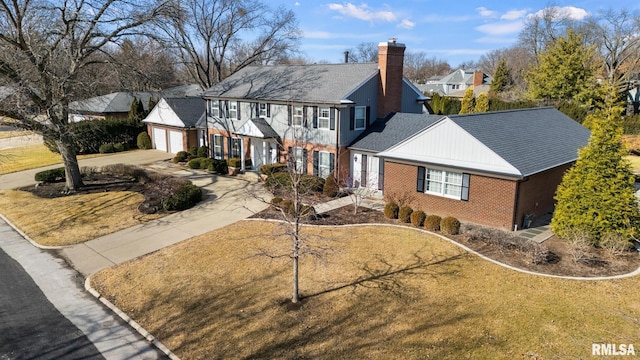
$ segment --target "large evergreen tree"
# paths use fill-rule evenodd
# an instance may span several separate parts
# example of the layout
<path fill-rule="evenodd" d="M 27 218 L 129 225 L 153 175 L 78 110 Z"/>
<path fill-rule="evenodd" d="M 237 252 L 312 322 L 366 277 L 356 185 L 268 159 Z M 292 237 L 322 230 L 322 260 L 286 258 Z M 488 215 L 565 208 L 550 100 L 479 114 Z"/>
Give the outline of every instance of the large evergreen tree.
<path fill-rule="evenodd" d="M 626 238 L 637 235 L 640 224 L 640 212 L 634 192 L 634 177 L 629 163 L 625 158 L 626 152 L 621 141 L 622 129 L 620 115 L 623 109 L 615 104 L 615 92 L 609 88 L 605 106 L 590 116 L 592 133 L 588 145 L 580 150 L 578 160 L 565 175 L 556 193 L 557 204 L 550 227 L 557 236 L 566 238 L 577 232 L 585 235 L 592 244 L 599 245 L 603 237 L 608 234 L 616 234 Z"/>
<path fill-rule="evenodd" d="M 471 87 L 466 90 L 461 102 L 461 109 L 459 113 L 460 114 L 469 114 L 474 112 L 475 102 L 475 100 L 473 88 L 472 89 Z"/>
<path fill-rule="evenodd" d="M 488 97 L 486 93 L 483 93 L 479 94 L 475 102 L 475 104 L 473 112 L 476 113 L 480 113 L 487 112 L 489 109 L 489 101 Z"/>
<path fill-rule="evenodd" d="M 534 67 L 527 75 L 527 79 L 529 87 L 529 95 L 534 99 L 559 100 L 574 100 L 583 105 L 591 105 L 597 94 L 596 67 L 594 48 L 586 46 L 582 42 L 581 37 L 570 29 L 565 37 L 560 37 L 538 56 L 538 66 Z"/>
<path fill-rule="evenodd" d="M 497 93 L 509 90 L 509 89 L 513 84 L 514 82 L 509 69 L 504 58 L 501 58 L 499 63 L 494 74 L 492 82 L 490 85 L 490 91 Z"/>

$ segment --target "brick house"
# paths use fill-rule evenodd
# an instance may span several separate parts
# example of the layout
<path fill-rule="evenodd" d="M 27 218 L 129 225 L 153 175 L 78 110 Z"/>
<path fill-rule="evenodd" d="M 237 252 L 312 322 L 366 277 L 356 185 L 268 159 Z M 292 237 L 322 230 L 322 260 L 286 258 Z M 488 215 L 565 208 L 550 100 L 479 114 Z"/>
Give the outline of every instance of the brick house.
<path fill-rule="evenodd" d="M 554 108 L 547 107 L 463 115 L 396 114 L 385 121 L 377 124 L 359 137 L 350 147 L 352 162 L 351 176 L 355 179 L 354 186 L 374 186 L 386 193 L 412 194 L 411 206 L 431 214 L 456 217 L 464 221 L 506 229 L 521 228 L 526 217 L 544 215 L 554 209 L 554 195 L 564 173 L 576 161 L 578 149 L 587 143 L 590 131 Z"/>
<path fill-rule="evenodd" d="M 162 151 L 175 154 L 180 151 L 186 151 L 191 148 L 204 145 L 206 134 L 203 129 L 198 128 L 198 124 L 204 121 L 205 117 L 205 101 L 199 97 L 165 97 L 160 100 L 143 121 L 147 126 L 147 131 L 152 140 L 153 148 Z"/>
<path fill-rule="evenodd" d="M 256 169 L 265 164 L 290 161 L 299 171 L 325 177 L 334 172 L 339 176 L 349 172 L 349 159 L 347 146 L 377 121 L 394 112 L 421 113 L 428 111 L 424 104 L 428 99 L 402 75 L 405 46 L 393 40 L 379 44 L 379 63 L 361 63 L 249 66 L 237 72 L 204 92 L 203 96 L 207 103 L 207 121 L 204 125 L 213 157 L 223 159 L 236 157 L 242 159 L 241 163 Z"/>

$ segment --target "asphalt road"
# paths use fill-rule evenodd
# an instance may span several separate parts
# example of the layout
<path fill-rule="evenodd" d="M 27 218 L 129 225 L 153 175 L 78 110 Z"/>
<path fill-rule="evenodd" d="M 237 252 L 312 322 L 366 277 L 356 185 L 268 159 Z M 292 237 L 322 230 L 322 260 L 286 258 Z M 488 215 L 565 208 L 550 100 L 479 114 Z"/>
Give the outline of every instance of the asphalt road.
<path fill-rule="evenodd" d="M 0 360 L 12 359 L 105 359 L 88 338 L 53 306 L 25 270 L 13 259 L 0 248 Z"/>

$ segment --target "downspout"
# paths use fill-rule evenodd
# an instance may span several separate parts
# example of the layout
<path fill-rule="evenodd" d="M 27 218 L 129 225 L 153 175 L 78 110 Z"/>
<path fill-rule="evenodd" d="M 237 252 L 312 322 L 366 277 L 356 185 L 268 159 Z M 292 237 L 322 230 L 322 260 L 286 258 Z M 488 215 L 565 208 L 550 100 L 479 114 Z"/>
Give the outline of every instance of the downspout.
<path fill-rule="evenodd" d="M 518 230 L 517 217 L 518 210 L 518 206 L 520 191 L 520 185 L 522 181 L 523 180 L 518 180 L 516 184 L 516 192 L 514 202 L 513 212 L 512 221 L 512 227 L 513 231 L 517 231 Z"/>

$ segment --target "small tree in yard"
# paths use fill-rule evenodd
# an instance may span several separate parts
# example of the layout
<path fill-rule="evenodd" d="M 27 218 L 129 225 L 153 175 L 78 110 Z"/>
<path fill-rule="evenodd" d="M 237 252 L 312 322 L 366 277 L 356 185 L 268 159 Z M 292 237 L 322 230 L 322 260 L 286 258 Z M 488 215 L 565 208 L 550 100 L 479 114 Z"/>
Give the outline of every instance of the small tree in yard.
<path fill-rule="evenodd" d="M 622 129 L 620 115 L 623 109 L 615 104 L 615 94 L 613 89 L 609 89 L 604 108 L 591 115 L 592 132 L 588 145 L 580 150 L 578 160 L 565 175 L 558 189 L 555 197 L 557 203 L 551 224 L 552 231 L 560 237 L 568 239 L 577 233 L 583 234 L 592 245 L 599 246 L 604 245 L 601 239 L 618 239 L 627 243 L 630 237 L 637 235 L 640 222 L 640 212 L 634 192 L 634 178 L 629 162 L 625 159 L 626 151 L 621 141 Z M 621 236 L 610 236 L 615 233 Z"/>
<path fill-rule="evenodd" d="M 364 200 L 376 194 L 377 190 L 378 189 L 371 185 L 373 184 L 374 175 L 372 173 L 364 186 L 353 187 L 348 189 L 348 194 L 353 204 L 354 210 L 353 215 L 357 214 L 358 209 L 360 208 Z M 343 184 L 343 187 L 349 187 L 349 184 L 353 184 L 354 182 L 352 178 L 347 179 L 347 184 Z"/>
<path fill-rule="evenodd" d="M 467 88 L 461 102 L 461 109 L 459 113 L 460 114 L 470 114 L 474 112 L 475 104 L 475 100 L 473 88 Z"/>

